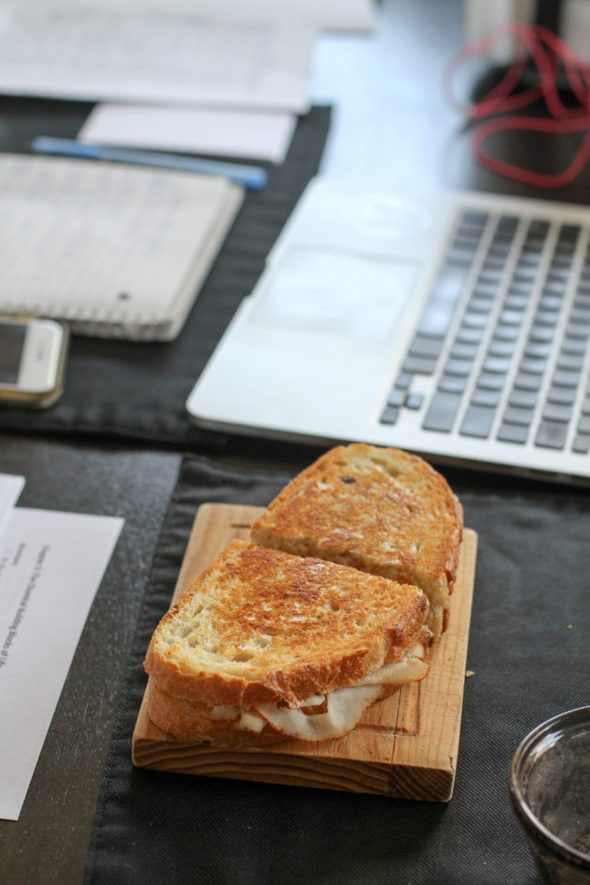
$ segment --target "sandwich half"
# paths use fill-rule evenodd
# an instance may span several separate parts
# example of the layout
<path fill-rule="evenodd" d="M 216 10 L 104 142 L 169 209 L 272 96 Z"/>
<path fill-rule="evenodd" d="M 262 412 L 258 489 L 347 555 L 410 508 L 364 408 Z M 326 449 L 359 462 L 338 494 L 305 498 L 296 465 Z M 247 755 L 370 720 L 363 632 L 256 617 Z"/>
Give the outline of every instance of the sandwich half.
<path fill-rule="evenodd" d="M 429 625 L 435 635 L 443 632 L 448 621 L 449 599 L 454 587 L 463 528 L 462 507 L 444 478 L 422 459 L 400 450 L 357 443 L 331 449 L 293 479 L 276 497 L 252 527 L 252 540 L 257 544 L 283 550 L 299 556 L 311 556 L 339 563 L 404 583 L 415 584 L 425 592 L 430 602 Z"/>
<path fill-rule="evenodd" d="M 427 650 L 432 635 L 425 625 L 430 604 L 420 588 L 359 572 L 346 566 L 311 557 L 303 558 L 236 539 L 231 542 L 157 625 L 148 649 L 144 666 L 150 675 L 148 716 L 160 729 L 180 740 L 205 742 L 217 747 L 261 746 L 292 738 L 315 742 L 341 737 L 354 728 L 366 708 L 408 682 L 421 680 L 428 671 Z"/>

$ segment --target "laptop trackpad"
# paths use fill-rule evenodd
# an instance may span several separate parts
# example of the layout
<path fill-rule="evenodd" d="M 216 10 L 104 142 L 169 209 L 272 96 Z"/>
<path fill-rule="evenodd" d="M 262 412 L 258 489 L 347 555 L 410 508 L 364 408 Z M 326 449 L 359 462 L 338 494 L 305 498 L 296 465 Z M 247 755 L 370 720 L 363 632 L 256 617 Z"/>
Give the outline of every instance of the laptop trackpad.
<path fill-rule="evenodd" d="M 299 246 L 282 255 L 280 261 L 270 268 L 270 277 L 251 316 L 254 322 L 275 326 L 355 337 L 379 339 L 388 337 L 407 301 L 418 267 L 414 261 L 391 260 L 359 254 Z"/>

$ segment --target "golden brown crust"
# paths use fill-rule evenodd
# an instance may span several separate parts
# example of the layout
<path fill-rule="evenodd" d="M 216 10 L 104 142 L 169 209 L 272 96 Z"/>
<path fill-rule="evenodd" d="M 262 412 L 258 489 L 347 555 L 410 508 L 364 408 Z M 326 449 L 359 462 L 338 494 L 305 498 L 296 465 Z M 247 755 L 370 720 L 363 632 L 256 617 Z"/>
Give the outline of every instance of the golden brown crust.
<path fill-rule="evenodd" d="M 252 527 L 252 539 L 258 544 L 288 551 L 300 556 L 312 556 L 344 564 L 363 571 L 419 586 L 429 597 L 431 608 L 429 623 L 435 633 L 442 632 L 448 618 L 448 598 L 454 589 L 463 525 L 462 506 L 443 477 L 422 459 L 400 450 L 357 443 L 331 449 L 298 475 L 282 490 Z"/>
<path fill-rule="evenodd" d="M 152 638 L 144 665 L 162 691 L 174 696 L 213 705 L 236 705 L 247 709 L 259 704 L 285 700 L 294 705 L 316 693 L 330 692 L 336 687 L 355 684 L 387 662 L 400 659 L 407 648 L 420 636 L 428 613 L 428 601 L 420 589 L 354 570 L 345 566 L 312 558 L 304 559 L 235 539 L 161 621 Z"/>

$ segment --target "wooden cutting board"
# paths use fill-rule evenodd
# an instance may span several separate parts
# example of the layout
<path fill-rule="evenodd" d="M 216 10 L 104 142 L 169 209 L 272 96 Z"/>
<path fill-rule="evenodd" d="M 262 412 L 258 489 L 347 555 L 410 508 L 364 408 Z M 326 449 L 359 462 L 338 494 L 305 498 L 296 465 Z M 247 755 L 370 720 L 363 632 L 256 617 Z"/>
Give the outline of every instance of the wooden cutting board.
<path fill-rule="evenodd" d="M 235 750 L 217 749 L 171 739 L 150 721 L 148 715 L 150 684 L 149 679 L 133 733 L 132 758 L 136 766 L 166 771 L 341 790 L 431 801 L 448 801 L 452 795 L 456 771 L 477 544 L 476 532 L 466 529 L 464 535 L 449 625 L 444 635 L 433 644 L 430 672 L 420 683 L 406 686 L 389 698 L 370 707 L 354 730 L 343 738 L 315 744 L 292 740 L 268 748 Z M 172 600 L 177 599 L 233 537 L 248 539 L 251 524 L 262 510 L 254 507 L 214 504 L 205 504 L 198 511 Z"/>

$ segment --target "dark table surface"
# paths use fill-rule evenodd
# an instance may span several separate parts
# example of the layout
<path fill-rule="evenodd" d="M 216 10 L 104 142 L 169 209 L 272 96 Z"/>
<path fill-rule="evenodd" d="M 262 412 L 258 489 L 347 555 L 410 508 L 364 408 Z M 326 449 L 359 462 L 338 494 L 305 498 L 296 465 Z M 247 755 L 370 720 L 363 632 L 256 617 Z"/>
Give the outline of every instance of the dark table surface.
<path fill-rule="evenodd" d="M 467 682 L 456 790 L 448 806 L 283 787 L 120 771 L 131 762 L 122 756 L 113 764 L 112 726 L 123 730 L 130 717 L 119 709 L 130 661 L 137 664 L 138 620 L 146 594 L 167 580 L 174 561 L 162 570 L 162 547 L 183 546 L 187 511 L 207 499 L 265 503 L 272 491 L 320 453 L 314 448 L 229 437 L 215 445 L 159 446 L 147 440 L 78 432 L 71 436 L 10 428 L 0 436 L 0 471 L 27 476 L 20 505 L 125 516 L 125 526 L 86 625 L 18 822 L 0 822 L 0 882 L 93 882 L 448 882 L 533 883 L 534 870 L 509 808 L 505 773 L 510 754 L 527 729 L 556 712 L 588 702 L 590 608 L 585 577 L 590 570 L 590 496 L 584 490 L 484 475 L 458 469 L 444 471 L 465 504 L 466 523 L 478 531 L 480 543 L 468 665 L 475 675 Z M 378 6 L 378 29 L 371 35 L 325 35 L 319 40 L 310 83 L 314 105 L 332 105 L 332 123 L 321 169 L 324 174 L 377 181 L 386 186 L 469 188 L 538 197 L 534 189 L 514 184 L 478 166 L 472 157 L 468 125 L 443 99 L 441 81 L 444 63 L 464 43 L 460 0 L 384 0 Z M 51 126 L 51 103 L 0 98 L 0 144 L 14 146 Z M 590 196 L 590 173 L 586 169 L 576 183 L 550 196 L 584 204 Z M 105 791 L 104 775 L 110 745 L 113 789 Z M 83 105 L 71 105 L 69 127 L 88 112 Z M 101 817 L 94 820 L 100 793 Z M 571 148 L 558 142 L 556 154 Z"/>

